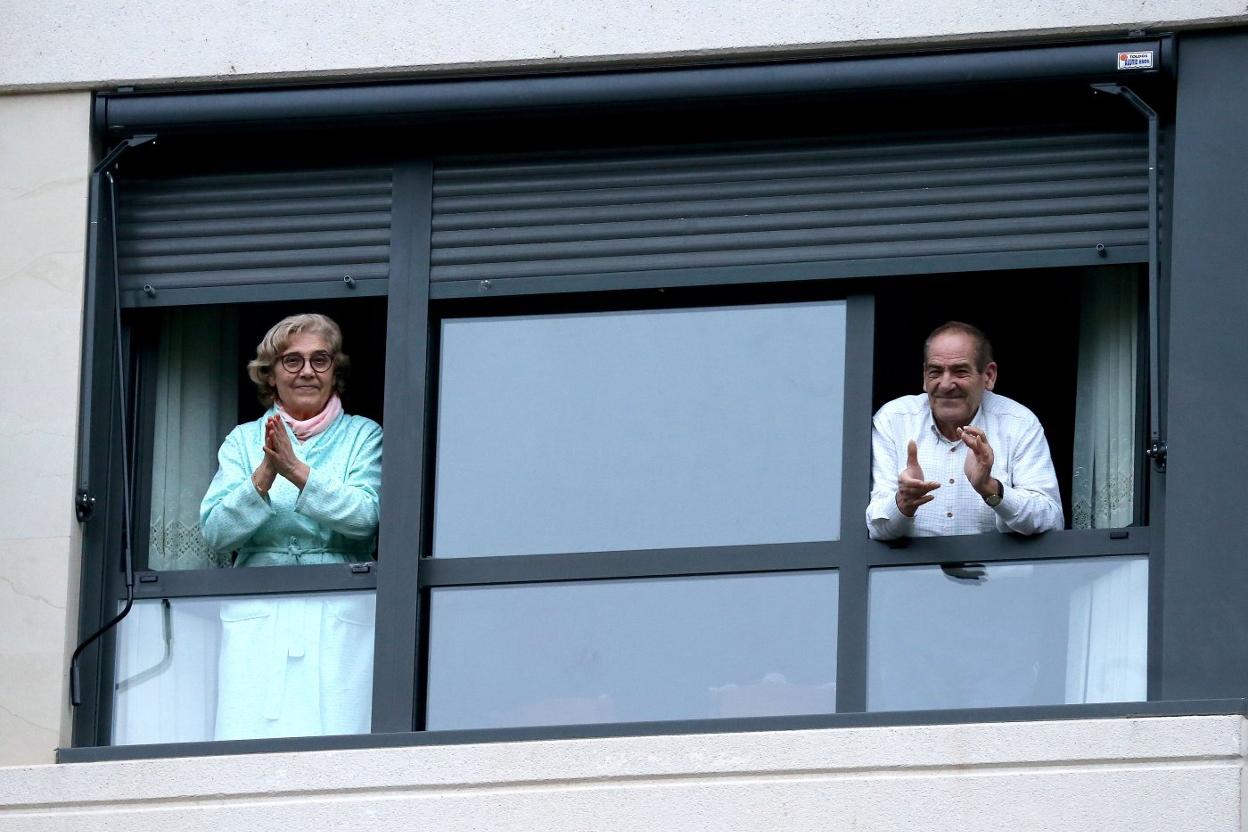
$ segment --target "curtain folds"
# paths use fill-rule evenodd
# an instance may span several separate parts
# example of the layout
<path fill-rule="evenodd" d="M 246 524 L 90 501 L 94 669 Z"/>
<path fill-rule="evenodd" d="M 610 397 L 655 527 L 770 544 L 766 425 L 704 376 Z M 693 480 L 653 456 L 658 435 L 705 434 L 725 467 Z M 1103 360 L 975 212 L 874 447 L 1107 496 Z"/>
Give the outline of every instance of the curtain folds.
<path fill-rule="evenodd" d="M 240 363 L 237 341 L 237 316 L 232 310 L 213 307 L 177 309 L 163 317 L 157 366 L 149 559 L 148 567 L 157 570 L 196 569 L 228 566 L 227 556 L 211 552 L 205 543 L 199 523 L 199 505 L 216 469 L 216 452 L 225 435 L 234 427 L 237 418 Z"/>
<path fill-rule="evenodd" d="M 1072 524 L 1075 529 L 1116 528 L 1131 525 L 1134 519 L 1135 470 L 1138 442 L 1136 423 L 1138 352 L 1138 308 L 1136 275 L 1133 267 L 1099 269 L 1084 281 L 1083 287 L 1074 446 Z"/>
<path fill-rule="evenodd" d="M 1143 701 L 1147 699 L 1147 639 L 1148 563 L 1146 558 L 1136 558 L 1121 564 L 1071 593 L 1069 612 L 1066 687 L 1066 703 Z"/>

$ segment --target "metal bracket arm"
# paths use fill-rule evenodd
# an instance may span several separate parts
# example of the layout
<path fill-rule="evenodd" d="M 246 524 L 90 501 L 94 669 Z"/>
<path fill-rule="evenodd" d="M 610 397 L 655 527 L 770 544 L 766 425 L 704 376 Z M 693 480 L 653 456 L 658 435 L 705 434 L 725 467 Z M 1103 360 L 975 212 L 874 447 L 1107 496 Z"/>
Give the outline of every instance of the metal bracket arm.
<path fill-rule="evenodd" d="M 1091 84 L 1095 91 L 1121 97 L 1148 121 L 1148 157 L 1149 211 L 1148 272 L 1149 424 L 1150 438 L 1144 453 L 1153 461 L 1156 470 L 1163 473 L 1166 469 L 1167 445 L 1162 434 L 1160 404 L 1161 387 L 1160 380 L 1161 340 L 1159 314 L 1160 291 L 1159 282 L 1159 185 L 1158 181 L 1159 139 L 1159 114 L 1130 88 L 1116 83 Z"/>

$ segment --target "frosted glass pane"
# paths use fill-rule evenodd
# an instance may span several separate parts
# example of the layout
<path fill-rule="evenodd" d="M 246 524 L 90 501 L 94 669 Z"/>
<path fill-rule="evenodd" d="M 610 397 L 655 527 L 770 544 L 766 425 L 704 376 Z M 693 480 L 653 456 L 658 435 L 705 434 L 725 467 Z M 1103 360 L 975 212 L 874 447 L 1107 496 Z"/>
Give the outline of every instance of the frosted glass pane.
<path fill-rule="evenodd" d="M 478 556 L 833 540 L 839 536 L 845 348 L 845 303 L 839 302 L 447 320 L 442 325 L 433 554 L 443 556 Z"/>
<path fill-rule="evenodd" d="M 868 704 L 869 710 L 905 710 L 1146 700 L 1148 561 L 1142 556 L 987 564 L 981 577 L 949 575 L 936 566 L 875 569 L 870 575 L 869 606 Z"/>
<path fill-rule="evenodd" d="M 181 598 L 136 602 L 130 615 L 119 624 L 112 744 L 160 743 L 267 737 L 366 733 L 370 730 L 375 604 L 373 591 L 228 598 Z"/>
<path fill-rule="evenodd" d="M 428 728 L 438 729 L 665 720 L 831 712 L 836 710 L 837 575 L 833 570 L 775 574 L 580 582 L 434 589 L 432 593 L 429 668 Z"/>

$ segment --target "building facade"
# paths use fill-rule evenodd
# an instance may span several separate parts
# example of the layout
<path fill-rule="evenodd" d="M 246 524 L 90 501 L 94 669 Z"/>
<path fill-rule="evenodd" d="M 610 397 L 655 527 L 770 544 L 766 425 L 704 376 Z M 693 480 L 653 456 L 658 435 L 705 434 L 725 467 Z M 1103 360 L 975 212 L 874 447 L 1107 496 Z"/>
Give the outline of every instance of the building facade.
<path fill-rule="evenodd" d="M 212 6 L 142 15 L 130 8 L 71 31 L 53 7 L 15 11 L 0 62 L 0 257 L 7 338 L 3 458 L 6 646 L 0 652 L 0 812 L 14 829 L 205 827 L 317 822 L 373 828 L 827 827 L 1241 829 L 1248 656 L 1238 485 L 1248 398 L 1234 383 L 1248 343 L 1242 323 L 1247 109 L 1237 66 L 1248 44 L 1242 7 L 1211 2 L 1037 9 L 1018 3 L 829 11 L 799 2 L 765 15 L 743 4 L 562 4 L 517 14 L 500 3 L 288 9 Z M 225 430 L 256 415 L 237 382 L 246 350 L 276 317 L 311 308 L 340 320 L 356 365 L 348 405 L 386 426 L 377 563 L 237 570 L 196 541 L 197 506 Z M 909 368 L 934 321 L 985 320 L 1002 365 L 1002 391 L 1032 406 L 1044 423 L 1063 492 L 1065 528 L 1032 538 L 992 535 L 883 544 L 865 538 L 872 410 L 915 386 Z M 375 658 L 364 699 L 372 730 L 225 735 L 216 708 L 227 606 L 291 601 L 329 605 Z M 119 628 L 83 646 L 122 606 L 133 609 Z"/>

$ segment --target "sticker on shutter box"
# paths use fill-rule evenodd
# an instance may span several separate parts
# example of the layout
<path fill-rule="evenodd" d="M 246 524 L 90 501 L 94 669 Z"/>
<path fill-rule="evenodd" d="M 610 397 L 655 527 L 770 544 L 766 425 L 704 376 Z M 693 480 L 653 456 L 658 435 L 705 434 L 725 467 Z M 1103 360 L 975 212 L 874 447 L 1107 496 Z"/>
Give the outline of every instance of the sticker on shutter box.
<path fill-rule="evenodd" d="M 1118 70 L 1152 69 L 1154 66 L 1153 51 L 1120 52 L 1118 54 Z"/>

